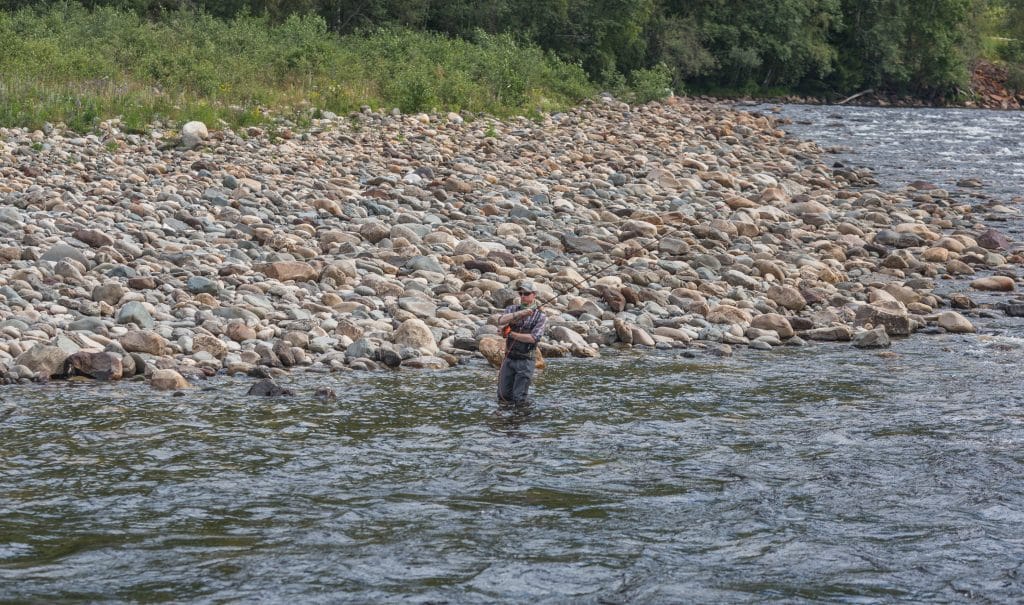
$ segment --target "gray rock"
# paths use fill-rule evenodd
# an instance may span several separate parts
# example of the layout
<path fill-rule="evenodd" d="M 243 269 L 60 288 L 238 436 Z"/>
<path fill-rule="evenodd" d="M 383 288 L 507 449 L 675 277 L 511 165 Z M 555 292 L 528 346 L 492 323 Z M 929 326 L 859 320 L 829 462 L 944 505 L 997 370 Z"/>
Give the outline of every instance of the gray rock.
<path fill-rule="evenodd" d="M 906 336 L 912 334 L 913 328 L 909 315 L 905 310 L 897 311 L 873 305 L 863 305 L 858 307 L 855 316 L 854 325 L 871 329 L 880 326 L 884 327 L 886 334 L 892 336 Z"/>
<path fill-rule="evenodd" d="M 442 370 L 450 367 L 447 361 L 439 357 L 431 356 L 419 356 L 401 361 L 401 367 L 420 369 Z"/>
<path fill-rule="evenodd" d="M 194 294 L 205 293 L 213 295 L 217 295 L 220 291 L 220 286 L 217 281 L 203 276 L 192 276 L 187 281 L 186 286 L 189 292 Z"/>
<path fill-rule="evenodd" d="M 351 360 L 363 358 L 373 360 L 378 358 L 378 347 L 374 342 L 367 338 L 359 338 L 346 348 L 345 354 L 347 359 Z"/>
<path fill-rule="evenodd" d="M 421 319 L 408 319 L 402 323 L 395 332 L 394 339 L 395 344 L 400 347 L 407 346 L 417 350 L 424 355 L 433 355 L 437 353 L 438 349 L 436 341 L 432 332 L 426 324 Z"/>
<path fill-rule="evenodd" d="M 91 293 L 92 300 L 96 302 L 103 302 L 112 306 L 116 305 L 120 301 L 124 294 L 124 289 L 119 283 L 113 282 L 109 282 L 95 286 Z"/>
<path fill-rule="evenodd" d="M 1005 303 L 998 306 L 1007 316 L 1014 317 L 1024 317 L 1024 302 L 1013 302 L 1009 303 Z"/>
<path fill-rule="evenodd" d="M 610 244 L 588 236 L 580 237 L 569 234 L 562 235 L 562 240 L 566 248 L 573 252 L 585 254 L 604 252 L 606 248 L 611 248 Z"/>
<path fill-rule="evenodd" d="M 269 380 L 262 380 L 252 385 L 246 395 L 262 397 L 274 397 L 291 396 L 295 394 L 292 390 L 282 387 L 273 381 Z"/>
<path fill-rule="evenodd" d="M 108 331 L 105 323 L 101 319 L 94 317 L 84 317 L 69 323 L 67 329 L 70 331 L 80 331 L 91 332 L 97 334 L 104 334 Z"/>
<path fill-rule="evenodd" d="M 884 325 L 878 325 L 876 328 L 859 332 L 853 336 L 853 345 L 858 348 L 883 348 L 891 346 L 891 341 L 887 333 Z"/>
<path fill-rule="evenodd" d="M 56 346 L 37 344 L 20 355 L 15 360 L 15 364 L 29 369 L 35 376 L 46 379 L 65 376 L 65 362 L 69 356 L 67 352 Z"/>
<path fill-rule="evenodd" d="M 135 301 L 130 301 L 121 306 L 117 314 L 116 321 L 119 324 L 134 324 L 143 329 L 149 330 L 155 326 L 155 322 L 151 315 L 142 303 Z"/>
<path fill-rule="evenodd" d="M 430 256 L 415 256 L 405 263 L 404 268 L 409 271 L 423 270 L 438 273 L 445 273 L 446 270 L 443 265 L 439 262 L 437 258 Z"/>
<path fill-rule="evenodd" d="M 87 376 L 94 379 L 104 381 L 120 380 L 123 376 L 123 365 L 121 356 L 110 352 L 91 352 L 81 351 L 69 356 L 67 361 L 70 373 Z"/>
<path fill-rule="evenodd" d="M 939 314 L 937 321 L 938 325 L 950 333 L 975 333 L 976 329 L 971 322 L 960 314 L 954 311 L 947 311 Z"/>
<path fill-rule="evenodd" d="M 429 300 L 417 297 L 403 297 L 398 300 L 398 304 L 400 308 L 410 312 L 419 317 L 432 317 L 436 316 L 437 306 Z"/>
<path fill-rule="evenodd" d="M 82 250 L 64 243 L 57 243 L 47 250 L 39 259 L 45 261 L 59 262 L 67 259 L 71 259 L 77 261 L 86 267 L 90 267 L 90 262 Z"/>
<path fill-rule="evenodd" d="M 181 143 L 184 148 L 191 149 L 201 145 L 203 141 L 207 139 L 209 135 L 207 127 L 203 122 L 197 121 L 190 121 L 183 125 L 181 131 Z"/>
<path fill-rule="evenodd" d="M 848 326 L 840 325 L 813 329 L 801 332 L 800 336 L 808 340 L 825 341 L 850 341 L 852 338 L 852 331 Z"/>

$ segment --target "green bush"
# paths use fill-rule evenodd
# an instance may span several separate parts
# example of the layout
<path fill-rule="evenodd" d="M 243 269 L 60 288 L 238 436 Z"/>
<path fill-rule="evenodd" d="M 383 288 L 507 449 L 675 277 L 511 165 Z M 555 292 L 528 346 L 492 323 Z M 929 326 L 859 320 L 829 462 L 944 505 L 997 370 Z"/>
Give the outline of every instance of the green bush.
<path fill-rule="evenodd" d="M 1010 40 L 999 47 L 998 54 L 1000 59 L 1009 63 L 1024 63 L 1024 41 L 1020 40 Z"/>
<path fill-rule="evenodd" d="M 242 126 L 281 117 L 304 124 L 316 109 L 343 113 L 365 105 L 400 108 L 404 111 L 465 110 L 502 115 L 526 114 L 568 107 L 594 92 L 581 67 L 568 64 L 534 46 L 517 44 L 511 36 L 479 34 L 475 42 L 406 29 L 385 29 L 340 37 L 329 32 L 322 17 L 292 15 L 279 24 L 246 13 L 229 21 L 187 11 L 167 12 L 152 21 L 108 7 L 90 11 L 75 3 L 47 8 L 0 13 L 0 73 L 4 74 L 0 95 L 0 126 L 38 126 L 45 122 L 63 122 L 75 130 L 89 130 L 100 120 L 119 116 L 127 129 L 139 131 L 156 118 L 178 122 L 196 119 Z"/>
<path fill-rule="evenodd" d="M 636 70 L 630 74 L 630 78 L 632 93 L 632 100 L 638 103 L 645 103 L 649 101 L 664 99 L 672 93 L 672 72 L 665 64 L 660 63 L 653 68 Z"/>

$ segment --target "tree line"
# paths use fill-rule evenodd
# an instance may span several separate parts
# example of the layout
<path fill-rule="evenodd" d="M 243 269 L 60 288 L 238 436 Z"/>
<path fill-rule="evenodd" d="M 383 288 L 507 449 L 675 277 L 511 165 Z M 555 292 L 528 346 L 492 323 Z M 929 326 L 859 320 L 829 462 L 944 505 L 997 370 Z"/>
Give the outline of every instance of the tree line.
<path fill-rule="evenodd" d="M 394 26 L 431 32 L 472 41 L 483 35 L 510 34 L 521 42 L 553 52 L 562 60 L 581 66 L 596 83 L 613 88 L 641 76 L 677 90 L 743 93 L 778 91 L 836 97 L 870 89 L 934 100 L 953 97 L 967 88 L 970 60 L 986 52 L 996 52 L 1009 61 L 1024 64 L 1024 0 L 84 0 L 85 7 L 114 6 L 153 19 L 175 11 L 201 11 L 227 20 L 241 15 L 264 16 L 279 23 L 296 14 L 318 14 L 332 33 L 346 34 Z M 0 10 L 63 4 L 67 1 L 0 0 Z"/>

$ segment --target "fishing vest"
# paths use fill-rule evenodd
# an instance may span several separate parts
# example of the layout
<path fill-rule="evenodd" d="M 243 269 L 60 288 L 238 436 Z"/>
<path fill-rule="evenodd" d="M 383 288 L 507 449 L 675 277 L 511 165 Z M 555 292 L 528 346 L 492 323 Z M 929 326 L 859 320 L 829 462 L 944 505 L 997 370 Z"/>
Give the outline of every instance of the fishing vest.
<path fill-rule="evenodd" d="M 527 343 L 510 338 L 506 338 L 506 345 L 507 356 L 512 359 L 533 359 L 535 354 L 537 343 Z M 535 325 L 537 320 L 537 316 L 539 311 L 535 309 L 533 313 L 529 317 L 516 321 L 511 324 L 514 332 L 530 332 Z"/>

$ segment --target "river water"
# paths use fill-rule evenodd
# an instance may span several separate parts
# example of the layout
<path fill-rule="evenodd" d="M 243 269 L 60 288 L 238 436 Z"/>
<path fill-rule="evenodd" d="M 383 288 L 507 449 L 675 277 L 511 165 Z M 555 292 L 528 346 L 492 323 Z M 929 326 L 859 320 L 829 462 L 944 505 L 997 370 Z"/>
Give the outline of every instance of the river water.
<path fill-rule="evenodd" d="M 139 383 L 103 384 L 80 382 L 4 387 L 0 396 L 0 602 L 141 602 L 676 603 L 738 603 L 1019 602 L 1024 592 L 1024 387 L 1019 372 L 1024 334 L 1019 320 L 992 314 L 977 335 L 921 335 L 898 341 L 883 354 L 830 343 L 762 352 L 739 349 L 733 358 L 685 357 L 676 352 L 611 352 L 599 360 L 552 360 L 534 386 L 537 403 L 526 415 L 495 411 L 495 373 L 481 361 L 449 372 L 298 374 L 283 381 L 297 396 L 271 400 L 246 397 L 249 379 L 213 378 L 183 398 L 156 392 Z M 941 183 L 969 176 L 993 182 L 984 150 L 975 163 L 926 174 L 944 132 L 968 118 L 983 127 L 982 111 L 949 118 L 950 126 L 921 136 L 913 116 L 933 125 L 932 110 L 891 110 L 876 119 L 865 109 L 785 107 L 800 135 L 847 148 L 837 160 L 867 166 L 880 151 L 868 142 L 874 135 L 902 148 L 908 172 L 880 176 L 892 187 L 921 177 Z M 1006 140 L 1007 153 L 996 198 L 1024 191 L 1021 140 Z M 317 387 L 332 387 L 339 399 L 324 402 L 313 395 Z M 989 144 L 981 137 L 952 142 L 962 148 Z M 993 114 L 1014 124 L 1021 114 Z M 908 131 L 890 130 L 899 119 Z"/>

